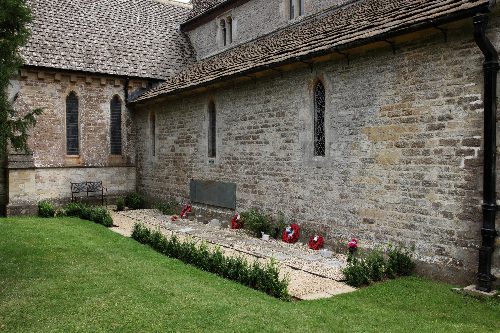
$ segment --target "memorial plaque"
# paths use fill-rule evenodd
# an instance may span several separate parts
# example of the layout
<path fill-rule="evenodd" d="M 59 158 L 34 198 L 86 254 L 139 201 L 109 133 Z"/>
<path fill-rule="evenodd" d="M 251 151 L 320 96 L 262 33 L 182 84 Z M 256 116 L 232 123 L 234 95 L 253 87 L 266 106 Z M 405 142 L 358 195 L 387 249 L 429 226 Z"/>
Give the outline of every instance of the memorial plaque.
<path fill-rule="evenodd" d="M 200 203 L 218 207 L 234 209 L 236 208 L 236 184 L 232 183 L 213 181 L 195 180 L 191 180 L 190 185 L 190 199 L 192 203 Z"/>

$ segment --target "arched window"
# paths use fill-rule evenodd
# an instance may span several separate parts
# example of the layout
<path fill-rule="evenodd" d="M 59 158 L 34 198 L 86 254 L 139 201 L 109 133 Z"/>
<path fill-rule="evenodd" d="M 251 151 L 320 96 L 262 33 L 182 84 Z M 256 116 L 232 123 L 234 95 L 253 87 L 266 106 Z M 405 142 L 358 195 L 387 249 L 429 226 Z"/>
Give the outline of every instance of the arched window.
<path fill-rule="evenodd" d="M 111 117 L 110 122 L 110 142 L 111 154 L 116 155 L 122 155 L 122 142 L 121 129 L 122 121 L 121 119 L 122 107 L 120 98 L 116 94 L 110 102 L 110 113 Z"/>
<path fill-rule="evenodd" d="M 66 135 L 67 155 L 79 155 L 79 132 L 78 99 L 77 95 L 73 91 L 66 97 Z"/>
<path fill-rule="evenodd" d="M 226 32 L 226 36 L 227 40 L 226 45 L 228 45 L 232 43 L 233 35 L 232 37 L 233 31 L 233 21 L 231 17 L 227 17 L 226 20 L 227 25 Z"/>
<path fill-rule="evenodd" d="M 228 45 L 226 44 L 227 32 L 226 27 L 226 23 L 224 19 L 222 19 L 220 23 L 221 29 L 221 35 L 223 47 L 224 46 Z"/>
<path fill-rule="evenodd" d="M 314 156 L 325 156 L 325 90 L 324 85 L 319 81 L 314 88 Z"/>
<path fill-rule="evenodd" d="M 293 19 L 297 17 L 305 15 L 304 14 L 304 0 L 288 0 L 289 9 L 290 19 Z"/>
<path fill-rule="evenodd" d="M 208 113 L 208 157 L 211 158 L 215 158 L 216 156 L 216 111 L 215 106 L 213 102 L 209 102 Z"/>
<path fill-rule="evenodd" d="M 150 136 L 151 148 L 152 156 L 155 156 L 156 154 L 156 117 L 155 112 L 151 112 L 150 117 Z"/>

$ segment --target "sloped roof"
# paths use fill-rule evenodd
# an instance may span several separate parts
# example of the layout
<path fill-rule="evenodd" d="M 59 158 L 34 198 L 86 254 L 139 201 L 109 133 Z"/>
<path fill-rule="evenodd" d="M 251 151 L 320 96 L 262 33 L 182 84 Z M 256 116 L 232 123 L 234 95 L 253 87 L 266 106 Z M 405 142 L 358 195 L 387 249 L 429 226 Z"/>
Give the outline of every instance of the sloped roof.
<path fill-rule="evenodd" d="M 133 102 L 150 99 L 162 95 L 170 95 L 205 85 L 231 77 L 235 77 L 285 63 L 293 62 L 300 58 L 332 52 L 336 49 L 366 43 L 382 35 L 399 32 L 411 27 L 418 26 L 463 13 L 467 15 L 488 6 L 489 0 L 362 0 L 345 5 L 306 19 L 301 22 L 213 56 L 199 61 L 158 86 L 148 91 Z"/>
<path fill-rule="evenodd" d="M 190 10 L 184 7 L 152 0 L 28 0 L 34 19 L 30 26 L 32 33 L 28 43 L 21 51 L 26 65 L 118 75 L 160 79 L 164 79 L 192 61 L 191 47 L 187 38 L 178 28 L 179 24 L 185 20 Z"/>
<path fill-rule="evenodd" d="M 226 1 L 227 0 L 192 0 L 193 9 L 192 9 L 187 18 L 188 19 L 190 19 L 202 14 L 212 8 Z"/>

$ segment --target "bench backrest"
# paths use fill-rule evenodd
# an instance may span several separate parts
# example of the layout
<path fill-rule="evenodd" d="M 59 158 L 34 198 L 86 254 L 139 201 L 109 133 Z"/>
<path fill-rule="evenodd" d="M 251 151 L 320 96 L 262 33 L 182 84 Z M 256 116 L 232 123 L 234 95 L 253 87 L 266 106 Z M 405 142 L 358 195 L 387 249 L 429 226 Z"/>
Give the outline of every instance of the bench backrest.
<path fill-rule="evenodd" d="M 89 182 L 71 183 L 71 191 L 72 193 L 91 192 L 99 192 L 103 191 L 102 182 L 103 181 L 98 181 L 100 182 Z"/>

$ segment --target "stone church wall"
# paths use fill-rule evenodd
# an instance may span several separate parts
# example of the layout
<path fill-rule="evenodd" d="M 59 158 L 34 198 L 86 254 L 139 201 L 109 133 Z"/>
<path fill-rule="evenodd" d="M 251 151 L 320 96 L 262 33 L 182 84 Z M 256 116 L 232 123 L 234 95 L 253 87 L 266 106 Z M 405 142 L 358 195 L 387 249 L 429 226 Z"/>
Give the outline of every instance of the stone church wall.
<path fill-rule="evenodd" d="M 447 43 L 441 34 L 431 34 L 426 38 L 399 46 L 394 55 L 390 48 L 375 50 L 351 58 L 350 63 L 340 60 L 315 65 L 312 71 L 307 68 L 214 90 L 210 92 L 142 108 L 133 114 L 140 138 L 137 149 L 137 180 L 139 190 L 157 200 L 173 196 L 188 201 L 190 178 L 237 183 L 237 211 L 258 207 L 269 212 L 283 211 L 290 220 L 298 223 L 311 232 L 322 232 L 331 244 L 345 243 L 352 237 L 359 238 L 363 248 L 389 243 L 400 243 L 414 247 L 420 270 L 429 275 L 461 283 L 474 282 L 481 229 L 482 117 L 482 55 L 473 42 L 471 19 L 464 28 L 449 31 Z M 321 79 L 326 89 L 326 157 L 313 157 L 313 84 Z M 207 157 L 208 105 L 212 99 L 215 104 L 217 119 L 217 157 L 212 161 Z M 496 46 L 500 48 L 499 21 L 497 17 L 489 34 L 495 38 Z M 156 138 L 151 138 L 150 113 L 156 113 Z M 499 254 L 497 249 L 494 264 L 496 275 L 500 272 Z M 156 140 L 156 155 L 152 155 L 151 140 Z"/>
<path fill-rule="evenodd" d="M 220 15 L 219 18 L 212 20 L 188 32 L 188 34 L 198 59 L 202 59 L 218 53 L 226 49 L 249 41 L 283 27 L 301 20 L 328 7 L 332 7 L 335 3 L 339 5 L 349 2 L 349 0 L 338 0 L 334 1 L 330 0 L 304 0 L 304 15 L 292 20 L 289 19 L 289 0 L 251 0 Z M 233 42 L 226 47 L 222 46 L 222 38 L 219 25 L 221 19 L 230 15 L 233 21 Z"/>
<path fill-rule="evenodd" d="M 103 181 L 104 186 L 108 187 L 111 195 L 135 190 L 135 150 L 130 115 L 125 106 L 124 78 L 111 77 L 73 73 L 23 69 L 17 79 L 12 80 L 8 94 L 20 114 L 35 108 L 43 108 L 43 114 L 37 118 L 37 123 L 30 136 L 29 145 L 32 153 L 27 155 L 11 152 L 8 165 L 9 201 L 8 206 L 8 214 L 31 213 L 39 200 L 46 199 L 64 201 L 71 197 L 70 182 L 85 181 Z M 77 94 L 79 107 L 79 156 L 66 156 L 66 98 L 71 91 Z M 110 155 L 110 101 L 116 94 L 122 102 L 122 155 Z M 129 91 L 142 87 L 143 82 L 132 80 L 129 84 Z"/>

